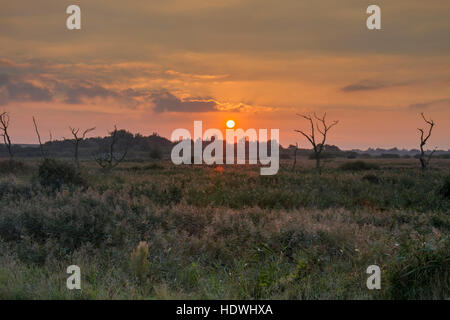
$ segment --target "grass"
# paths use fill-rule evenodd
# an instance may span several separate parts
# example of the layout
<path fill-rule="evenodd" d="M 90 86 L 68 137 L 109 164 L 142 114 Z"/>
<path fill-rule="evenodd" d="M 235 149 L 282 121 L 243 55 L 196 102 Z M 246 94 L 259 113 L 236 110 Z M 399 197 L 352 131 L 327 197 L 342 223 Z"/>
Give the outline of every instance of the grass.
<path fill-rule="evenodd" d="M 27 170 L 2 173 L 0 180 L 0 299 L 174 299 L 441 299 L 450 298 L 449 260 L 450 203 L 446 192 L 446 177 L 450 172 L 450 160 L 437 160 L 429 171 L 422 173 L 414 159 L 383 159 L 371 164 L 367 170 L 341 170 L 344 160 L 329 160 L 320 175 L 313 169 L 314 161 L 300 160 L 294 172 L 286 161 L 276 176 L 260 176 L 258 167 L 251 166 L 175 166 L 167 162 L 128 162 L 106 174 L 90 162 L 82 163 L 83 186 L 64 185 L 59 189 L 49 189 L 39 184 L 37 162 L 26 162 Z M 366 289 L 366 268 L 374 263 L 382 269 L 382 290 Z M 82 275 L 82 290 L 69 290 L 65 287 L 67 276 L 66 267 L 73 264 L 80 266 Z"/>
<path fill-rule="evenodd" d="M 370 163 L 359 160 L 357 161 L 350 161 L 345 163 L 340 166 L 340 169 L 346 171 L 355 171 L 370 170 L 374 170 L 379 169 L 378 165 L 374 163 Z"/>

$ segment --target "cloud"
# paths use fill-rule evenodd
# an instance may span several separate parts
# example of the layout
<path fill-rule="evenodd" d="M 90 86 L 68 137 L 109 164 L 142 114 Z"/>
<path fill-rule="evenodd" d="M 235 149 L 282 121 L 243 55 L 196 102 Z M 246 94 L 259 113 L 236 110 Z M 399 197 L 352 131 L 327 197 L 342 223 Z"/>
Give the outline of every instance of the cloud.
<path fill-rule="evenodd" d="M 348 85 L 342 88 L 341 87 L 341 91 L 348 92 L 361 91 L 382 89 L 387 87 L 385 84 L 377 82 L 366 81 L 362 81 L 357 83 Z"/>
<path fill-rule="evenodd" d="M 0 25 L 2 31 L 3 51 L 12 56 L 17 52 L 37 52 L 34 54 L 50 54 L 56 58 L 72 55 L 96 57 L 141 57 L 143 52 L 156 56 L 165 56 L 172 51 L 211 52 L 296 52 L 306 50 L 311 52 L 386 53 L 422 54 L 427 53 L 446 55 L 450 52 L 450 42 L 445 40 L 449 30 L 448 13 L 448 0 L 434 0 L 432 7 L 421 1 L 398 0 L 381 2 L 382 11 L 390 16 L 385 25 L 387 32 L 370 32 L 365 26 L 365 10 L 367 6 L 356 0 L 344 1 L 323 0 L 319 6 L 310 1 L 285 0 L 281 6 L 277 1 L 265 0 L 232 1 L 228 0 L 206 1 L 202 0 L 150 1 L 135 0 L 123 1 L 90 1 L 87 9 L 91 17 L 107 16 L 115 19 L 90 19 L 86 26 L 89 37 L 80 33 L 68 35 L 66 28 L 55 28 L 61 21 L 61 6 L 54 6 L 55 0 L 41 0 L 31 16 L 28 3 L 24 1 L 9 1 L 7 11 L 3 10 Z"/>
<path fill-rule="evenodd" d="M 201 97 L 189 96 L 181 99 L 166 89 L 140 88 L 136 89 L 131 87 L 119 88 L 115 86 L 105 85 L 97 80 L 91 81 L 60 78 L 54 75 L 41 76 L 30 73 L 17 74 L 13 77 L 6 74 L 0 74 L 0 105 L 6 105 L 11 102 L 16 101 L 43 102 L 51 101 L 74 105 L 107 103 L 132 109 L 143 107 L 153 108 L 155 113 L 172 112 L 208 112 L 227 111 L 240 112 L 248 110 L 251 106 L 240 103 L 221 103 L 210 97 Z"/>
<path fill-rule="evenodd" d="M 167 112 L 209 112 L 218 111 L 218 104 L 214 100 L 210 99 L 193 98 L 181 99 L 175 96 L 171 93 L 167 91 L 160 92 L 154 93 L 150 96 L 154 104 L 154 111 L 158 113 Z"/>
<path fill-rule="evenodd" d="M 101 97 L 99 98 L 117 97 L 117 93 L 98 85 L 76 85 L 65 88 L 65 92 L 66 98 L 65 96 L 64 102 L 70 104 L 81 104 L 85 98 L 94 98 Z"/>
<path fill-rule="evenodd" d="M 11 60 L 0 59 L 0 66 L 4 66 L 8 70 L 0 75 L 0 105 L 5 105 L 12 101 L 31 101 L 36 102 L 49 101 L 71 105 L 106 105 L 113 108 L 145 109 L 160 113 L 169 112 L 173 113 L 202 112 L 234 112 L 249 113 L 269 111 L 275 110 L 269 107 L 241 101 L 220 101 L 214 97 L 191 92 L 190 87 L 184 84 L 195 82 L 195 86 L 200 87 L 205 83 L 228 77 L 225 75 L 185 73 L 163 68 L 152 70 L 148 65 L 122 64 L 113 66 L 100 63 L 92 65 L 79 64 L 75 65 L 68 63 L 52 64 L 47 61 L 16 63 Z"/>
<path fill-rule="evenodd" d="M 259 106 L 251 104 L 239 102 L 239 103 L 218 101 L 210 97 L 190 97 L 182 99 L 178 97 L 166 90 L 162 90 L 151 94 L 150 98 L 153 102 L 154 108 L 153 110 L 157 113 L 170 112 L 176 112 L 180 113 L 189 112 L 193 113 L 198 112 L 244 112 L 248 113 L 274 111 L 275 108 L 264 106 Z"/>
<path fill-rule="evenodd" d="M 0 105 L 6 105 L 12 102 L 60 102 L 75 105 L 96 103 L 97 99 L 117 103 L 120 107 L 134 108 L 143 104 L 150 104 L 149 97 L 151 93 L 144 90 L 139 91 L 129 88 L 124 90 L 118 89 L 110 89 L 100 84 L 93 82 L 70 80 L 60 79 L 53 77 L 42 77 L 31 74 L 17 75 L 13 76 L 6 74 L 0 74 Z"/>
<path fill-rule="evenodd" d="M 6 74 L 0 74 L 0 87 L 1 93 L 0 104 L 5 105 L 11 102 L 25 101 L 38 102 L 47 102 L 53 100 L 53 93 L 49 89 L 44 87 L 38 86 L 29 81 L 18 78 L 14 78 Z"/>
<path fill-rule="evenodd" d="M 450 98 L 446 98 L 448 99 L 438 99 L 420 103 L 409 104 L 408 108 L 416 110 L 425 109 L 438 106 L 450 106 Z"/>
<path fill-rule="evenodd" d="M 403 82 L 395 83 L 391 83 L 382 81 L 372 80 L 363 80 L 356 83 L 348 85 L 340 89 L 341 91 L 346 92 L 353 92 L 362 91 L 377 90 L 394 87 L 402 86 L 408 84 Z"/>

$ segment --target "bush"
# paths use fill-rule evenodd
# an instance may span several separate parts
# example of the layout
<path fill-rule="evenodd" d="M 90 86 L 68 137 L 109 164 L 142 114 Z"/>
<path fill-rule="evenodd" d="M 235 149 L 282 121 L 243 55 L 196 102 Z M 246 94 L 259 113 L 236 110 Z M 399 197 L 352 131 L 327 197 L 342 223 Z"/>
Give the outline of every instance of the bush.
<path fill-rule="evenodd" d="M 156 163 L 152 163 L 154 164 L 147 165 L 143 167 L 143 170 L 157 170 L 164 169 L 164 166 L 161 165 Z"/>
<path fill-rule="evenodd" d="M 291 155 L 287 153 L 280 153 L 280 156 L 279 154 L 280 159 L 291 159 Z"/>
<path fill-rule="evenodd" d="M 65 185 L 73 185 L 78 186 L 85 185 L 85 182 L 77 168 L 74 165 L 53 159 L 44 159 L 39 166 L 38 176 L 40 184 L 45 187 L 49 187 L 53 189 L 58 189 Z"/>
<path fill-rule="evenodd" d="M 368 174 L 363 176 L 362 180 L 367 181 L 370 183 L 375 184 L 379 184 L 380 182 L 380 180 L 376 175 L 372 174 Z"/>
<path fill-rule="evenodd" d="M 149 247 L 147 242 L 141 241 L 134 251 L 131 253 L 130 260 L 130 268 L 135 277 L 140 281 L 144 280 L 148 273 L 150 265 L 149 256 Z"/>
<path fill-rule="evenodd" d="M 153 163 L 148 165 L 142 166 L 134 166 L 127 168 L 124 169 L 127 171 L 135 172 L 137 171 L 154 170 L 159 170 L 164 169 L 164 166 L 161 165 L 157 163 Z"/>
<path fill-rule="evenodd" d="M 444 181 L 444 183 L 440 189 L 440 193 L 444 198 L 449 199 L 450 199 L 450 176 L 447 176 Z"/>
<path fill-rule="evenodd" d="M 347 159 L 356 159 L 358 156 L 359 155 L 355 152 L 351 152 L 347 154 Z"/>
<path fill-rule="evenodd" d="M 162 159 L 162 151 L 160 147 L 158 146 L 154 146 L 150 151 L 150 158 L 153 159 L 158 160 Z"/>
<path fill-rule="evenodd" d="M 0 198 L 5 198 L 9 197 L 11 199 L 16 199 L 20 197 L 22 197 L 29 198 L 33 196 L 33 192 L 32 187 L 30 184 L 19 184 L 13 179 L 8 178 L 7 180 L 0 181 Z"/>
<path fill-rule="evenodd" d="M 24 162 L 23 162 L 19 160 L 9 159 L 10 160 L 6 160 L 0 161 L 0 174 L 7 174 L 11 173 L 15 174 L 23 172 L 27 169 L 27 167 Z"/>
<path fill-rule="evenodd" d="M 319 156 L 320 159 L 332 159 L 337 157 L 338 155 L 338 154 L 333 152 L 329 152 L 323 151 Z M 311 153 L 308 157 L 310 160 L 314 160 L 316 159 L 316 155 L 315 153 Z"/>
<path fill-rule="evenodd" d="M 350 162 L 347 162 L 343 164 L 339 167 L 341 170 L 348 171 L 355 171 L 370 170 L 374 170 L 379 169 L 379 166 L 377 164 L 364 162 L 365 161 L 354 161 Z"/>
<path fill-rule="evenodd" d="M 396 159 L 400 158 L 400 155 L 399 154 L 389 153 L 384 153 L 380 155 L 380 158 L 387 159 Z"/>
<path fill-rule="evenodd" d="M 446 299 L 450 290 L 450 247 L 448 241 L 440 247 L 435 247 L 429 244 L 418 245 L 414 246 L 408 245 L 402 250 L 397 258 L 397 262 L 392 265 L 387 276 L 389 284 L 385 293 L 387 299 Z"/>

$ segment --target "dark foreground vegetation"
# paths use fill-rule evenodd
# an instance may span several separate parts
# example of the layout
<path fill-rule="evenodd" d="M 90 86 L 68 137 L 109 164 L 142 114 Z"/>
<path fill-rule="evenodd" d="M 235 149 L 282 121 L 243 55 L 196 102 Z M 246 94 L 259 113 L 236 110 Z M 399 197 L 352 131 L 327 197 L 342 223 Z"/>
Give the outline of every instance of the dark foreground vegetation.
<path fill-rule="evenodd" d="M 284 163 L 276 176 L 260 176 L 258 167 L 251 166 L 175 166 L 166 161 L 124 162 L 113 170 L 103 170 L 93 161 L 81 162 L 81 169 L 63 160 L 14 160 L 0 162 L 0 299 L 58 299 L 75 298 L 98 299 L 182 298 L 257 299 L 450 299 L 450 160 L 436 159 L 427 171 L 419 170 L 416 159 L 327 160 L 320 174 L 313 167 L 315 161 L 299 158 L 294 171 L 290 162 Z M 66 267 L 73 264 L 81 266 L 82 290 L 69 291 L 66 287 Z M 368 290 L 366 268 L 374 264 L 381 267 L 381 290 Z"/>

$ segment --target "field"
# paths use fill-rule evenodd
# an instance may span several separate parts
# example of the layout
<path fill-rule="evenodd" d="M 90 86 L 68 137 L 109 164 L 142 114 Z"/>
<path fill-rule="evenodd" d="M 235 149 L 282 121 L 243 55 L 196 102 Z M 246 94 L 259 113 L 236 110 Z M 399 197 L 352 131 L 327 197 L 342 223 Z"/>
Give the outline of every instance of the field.
<path fill-rule="evenodd" d="M 41 185 L 38 172 L 39 160 L 26 160 L 24 166 L 14 170 L 2 170 L 0 178 L 0 299 L 319 299 L 450 299 L 450 211 L 449 190 L 450 160 L 434 159 L 429 170 L 422 172 L 416 159 L 379 159 L 365 160 L 365 166 L 349 165 L 346 171 L 340 167 L 355 160 L 327 160 L 320 175 L 314 168 L 312 160 L 300 159 L 293 171 L 291 161 L 284 162 L 276 176 L 260 176 L 258 166 L 175 166 L 168 162 L 125 162 L 108 173 L 100 170 L 95 162 L 82 162 L 82 184 L 65 184 L 58 188 Z M 81 268 L 82 290 L 66 289 L 67 266 L 74 264 Z M 366 268 L 377 264 L 381 269 L 381 290 L 368 290 Z"/>

